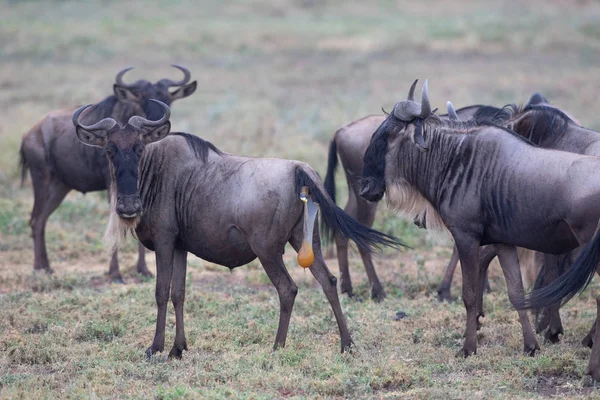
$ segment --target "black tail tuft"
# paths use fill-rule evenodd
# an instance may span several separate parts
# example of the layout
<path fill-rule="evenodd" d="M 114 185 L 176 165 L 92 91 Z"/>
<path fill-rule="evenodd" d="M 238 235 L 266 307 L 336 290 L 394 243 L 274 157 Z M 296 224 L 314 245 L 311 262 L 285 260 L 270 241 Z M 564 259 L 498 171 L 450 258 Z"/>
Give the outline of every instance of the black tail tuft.
<path fill-rule="evenodd" d="M 595 273 L 600 257 L 600 235 L 598 232 L 591 241 L 586 245 L 568 271 L 546 287 L 532 291 L 530 295 L 526 296 L 522 304 L 515 304 L 516 309 L 537 309 L 549 306 L 557 303 L 564 304 L 580 292 L 584 290 L 591 281 Z"/>
<path fill-rule="evenodd" d="M 394 248 L 398 248 L 402 246 L 409 247 L 407 246 L 394 237 L 369 228 L 361 224 L 338 207 L 336 205 L 319 182 L 315 182 L 302 168 L 296 168 L 296 191 L 299 197 L 301 188 L 304 186 L 308 187 L 309 193 L 312 198 L 320 207 L 321 219 L 323 222 L 323 230 L 326 235 L 338 234 L 346 239 L 354 241 L 358 247 L 367 251 L 371 252 L 373 248 L 379 249 L 383 246 L 389 246 Z"/>
<path fill-rule="evenodd" d="M 21 185 L 23 185 L 26 178 L 26 175 L 29 168 L 26 157 L 25 156 L 23 147 L 23 143 L 22 143 L 20 148 L 19 167 L 19 168 L 21 172 Z"/>

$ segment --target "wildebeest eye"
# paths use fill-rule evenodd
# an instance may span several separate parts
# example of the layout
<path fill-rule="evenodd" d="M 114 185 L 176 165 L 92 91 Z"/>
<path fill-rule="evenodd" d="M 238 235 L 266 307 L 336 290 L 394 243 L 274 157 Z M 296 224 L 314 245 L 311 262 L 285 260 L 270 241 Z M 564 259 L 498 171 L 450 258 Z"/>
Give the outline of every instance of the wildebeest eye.
<path fill-rule="evenodd" d="M 134 150 L 139 159 L 139 156 L 140 158 L 142 154 L 144 149 L 144 145 L 140 143 L 134 146 Z"/>
<path fill-rule="evenodd" d="M 106 146 L 105 151 L 109 158 L 113 158 L 115 155 L 118 149 L 117 148 L 114 144 L 110 144 Z"/>

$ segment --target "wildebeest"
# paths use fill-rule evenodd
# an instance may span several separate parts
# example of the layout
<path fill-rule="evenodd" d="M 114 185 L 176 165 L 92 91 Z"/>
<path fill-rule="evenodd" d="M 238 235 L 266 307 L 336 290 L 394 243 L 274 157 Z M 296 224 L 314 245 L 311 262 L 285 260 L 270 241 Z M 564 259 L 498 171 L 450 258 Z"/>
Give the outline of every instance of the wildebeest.
<path fill-rule="evenodd" d="M 107 158 L 104 151 L 84 145 L 77 139 L 71 119 L 75 108 L 68 108 L 49 113 L 24 135 L 20 149 L 22 181 L 24 181 L 29 168 L 34 194 L 34 204 L 30 221 L 34 246 L 34 270 L 51 271 L 45 244 L 45 228 L 48 218 L 60 204 L 69 191 L 74 190 L 84 193 L 107 189 L 110 181 Z M 162 115 L 162 110 L 149 100 L 158 99 L 169 105 L 175 100 L 189 96 L 195 91 L 198 82 L 189 83 L 191 75 L 187 68 L 177 65 L 172 65 L 184 73 L 184 79 L 177 81 L 162 79 L 154 84 L 145 80 L 139 80 L 132 84 L 123 82 L 123 75 L 133 67 L 125 68 L 117 74 L 113 90 L 114 94 L 93 106 L 86 114 L 84 122 L 98 120 L 109 117 L 124 125 L 134 115 L 157 119 Z M 113 253 L 108 274 L 113 282 L 123 282 L 119 267 L 117 253 Z M 144 248 L 140 243 L 137 270 L 142 275 L 151 276 L 144 259 Z"/>
<path fill-rule="evenodd" d="M 326 189 L 332 199 L 336 200 L 335 175 L 339 156 L 346 178 L 348 186 L 348 199 L 344 211 L 359 221 L 363 225 L 371 227 L 375 218 L 378 202 L 369 202 L 360 197 L 359 193 L 363 167 L 363 157 L 373 134 L 385 119 L 384 115 L 370 115 L 339 128 L 335 133 L 329 147 L 327 171 L 324 183 Z M 348 265 L 348 242 L 338 235 L 335 239 L 341 282 L 341 292 L 353 297 L 353 290 Z M 385 291 L 379 280 L 370 255 L 366 252 L 360 251 L 371 288 L 371 298 L 377 301 L 383 300 L 386 296 Z M 455 248 L 446 270 L 445 276 L 438 289 L 438 295 L 441 300 L 450 300 L 450 288 L 452 279 L 458 260 L 458 254 Z M 473 105 L 456 110 L 457 116 L 463 119 L 470 119 L 479 110 L 483 108 L 493 108 L 487 113 L 499 111 L 499 109 L 481 105 Z M 416 218 L 415 223 L 420 224 L 423 214 Z M 412 85 L 409 97 L 414 93 L 414 85 Z M 443 114 L 442 118 L 447 118 Z"/>
<path fill-rule="evenodd" d="M 490 115 L 487 119 L 493 123 L 506 127 L 526 138 L 536 145 L 543 148 L 561 150 L 591 156 L 600 156 L 600 132 L 582 127 L 575 121 L 561 110 L 550 105 L 543 96 L 537 94 L 532 97 L 527 105 L 521 108 L 514 105 L 508 105 L 494 115 Z M 559 335 L 563 333 L 563 329 L 558 311 L 558 307 L 554 305 L 537 317 L 536 329 L 540 332 L 548 328 L 544 335 L 548 341 L 555 342 L 559 341 Z M 570 255 L 559 256 L 545 255 L 543 279 L 545 285 L 553 281 L 558 274 L 558 267 L 569 263 Z M 583 339 L 584 344 L 591 347 L 594 332 L 592 331 Z M 486 117 L 475 114 L 474 119 L 480 121 L 486 121 Z"/>
<path fill-rule="evenodd" d="M 186 260 L 188 251 L 205 260 L 223 265 L 232 269 L 258 258 L 278 293 L 280 301 L 280 319 L 274 347 L 284 346 L 293 305 L 298 289 L 287 271 L 282 256 L 287 242 L 298 252 L 301 248 L 304 236 L 311 228 L 304 229 L 303 201 L 299 198 L 306 189 L 309 200 L 319 204 L 323 220 L 334 231 L 354 241 L 360 247 L 369 249 L 373 245 L 401 245 L 396 239 L 361 225 L 338 208 L 328 196 L 316 172 L 308 165 L 298 161 L 241 157 L 223 153 L 210 143 L 190 134 L 172 132 L 170 136 L 169 107 L 157 102 L 166 112 L 159 121 L 149 121 L 139 117 L 132 117 L 123 129 L 111 118 L 104 119 L 91 126 L 83 126 L 78 119 L 86 107 L 80 108 L 73 117 L 77 135 L 84 143 L 102 148 L 107 152 L 110 161 L 111 181 L 111 213 L 106 238 L 119 240 L 128 229 L 135 229 L 138 238 L 146 247 L 155 251 L 157 264 L 156 299 L 158 310 L 155 338 L 146 353 L 149 357 L 164 349 L 166 308 L 170 292 L 176 315 L 176 336 L 169 357 L 180 357 L 187 347 L 183 322 L 183 306 L 185 294 Z M 310 270 L 321 285 L 336 317 L 340 333 L 342 351 L 347 350 L 352 342 L 340 305 L 337 292 L 337 280 L 327 267 L 322 257 L 318 229 L 314 229 L 312 240 L 314 260 Z"/>
<path fill-rule="evenodd" d="M 595 231 L 600 212 L 597 206 L 600 195 L 600 179 L 597 172 L 600 167 L 600 159 L 567 152 L 539 148 L 510 130 L 490 124 L 472 122 L 444 121 L 432 114 L 425 81 L 421 104 L 408 100 L 397 103 L 392 112 L 376 131 L 365 154 L 361 196 L 370 201 L 379 201 L 387 190 L 387 202 L 399 209 L 427 210 L 427 228 L 447 228 L 453 236 L 459 253 L 463 278 L 463 298 L 467 315 L 465 340 L 460 354 L 467 356 L 476 352 L 480 246 L 493 244 L 505 276 L 510 300 L 516 306 L 522 305 L 524 293 L 515 245 L 553 255 L 564 254 L 590 241 Z M 526 313 L 519 309 L 519 317 L 523 330 L 525 353 L 533 355 L 539 347 Z M 537 297 L 529 304 L 547 305 L 549 299 Z M 577 262 L 566 275 L 578 272 Z M 600 242 L 597 235 L 591 243 Z"/>

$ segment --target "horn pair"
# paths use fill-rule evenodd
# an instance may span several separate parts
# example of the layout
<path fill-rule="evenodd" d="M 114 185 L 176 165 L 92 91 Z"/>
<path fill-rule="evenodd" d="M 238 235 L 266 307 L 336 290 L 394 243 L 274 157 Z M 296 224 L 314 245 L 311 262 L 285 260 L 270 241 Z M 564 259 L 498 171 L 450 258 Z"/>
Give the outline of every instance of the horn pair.
<path fill-rule="evenodd" d="M 156 103 L 163 108 L 164 113 L 161 119 L 155 121 L 149 120 L 139 116 L 133 116 L 128 120 L 128 124 L 138 129 L 143 130 L 147 128 L 151 128 L 161 126 L 169 120 L 170 116 L 170 108 L 164 103 L 158 100 L 151 99 L 149 100 Z M 85 110 L 92 105 L 88 104 L 77 109 L 72 118 L 73 123 L 76 127 L 80 127 L 88 131 L 108 131 L 118 124 L 113 118 L 105 118 L 92 125 L 83 125 L 79 120 L 80 114 Z"/>
<path fill-rule="evenodd" d="M 414 100 L 414 93 L 418 79 L 413 82 L 408 93 L 407 99 L 396 104 L 393 111 L 394 116 L 403 121 L 410 121 L 416 118 L 427 118 L 432 112 L 428 94 L 428 85 L 426 79 L 422 88 L 421 105 Z"/>
<path fill-rule="evenodd" d="M 189 82 L 191 78 L 191 72 L 186 68 L 180 65 L 174 64 L 170 65 L 178 69 L 183 72 L 184 76 L 182 80 L 178 81 L 174 81 L 169 79 L 163 79 L 158 82 L 169 87 L 183 86 Z M 123 87 L 130 89 L 134 88 L 138 85 L 138 81 L 132 84 L 127 84 L 123 82 L 123 77 L 127 71 L 128 72 L 135 67 L 127 67 L 120 71 L 116 76 L 115 80 L 117 84 Z"/>

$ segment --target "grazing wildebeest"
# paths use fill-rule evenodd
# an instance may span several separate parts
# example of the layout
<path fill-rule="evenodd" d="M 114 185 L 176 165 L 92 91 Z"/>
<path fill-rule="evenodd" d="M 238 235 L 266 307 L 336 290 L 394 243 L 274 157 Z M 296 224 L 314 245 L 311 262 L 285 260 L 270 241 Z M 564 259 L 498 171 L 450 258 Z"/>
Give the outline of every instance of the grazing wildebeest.
<path fill-rule="evenodd" d="M 385 119 L 383 115 L 370 115 L 339 128 L 335 133 L 329 148 L 327 170 L 324 184 L 330 197 L 335 201 L 336 197 L 335 176 L 339 156 L 346 178 L 348 186 L 348 199 L 344 211 L 364 225 L 371 227 L 375 218 L 378 202 L 369 202 L 363 199 L 359 195 L 363 166 L 363 157 L 373 134 Z M 348 242 L 343 238 L 336 235 L 335 240 L 341 280 L 341 292 L 353 297 L 353 290 L 348 265 Z M 386 297 L 385 291 L 379 280 L 370 255 L 366 252 L 360 251 L 371 288 L 371 298 L 379 302 Z M 439 300 L 450 300 L 450 288 L 453 274 L 458 262 L 458 254 L 455 248 L 443 279 L 438 289 Z M 463 120 L 471 119 L 475 113 L 481 109 L 486 111 L 483 115 L 494 114 L 500 109 L 494 107 L 479 105 L 472 105 L 460 109 L 454 112 Z M 422 225 L 421 220 L 425 215 L 421 215 L 414 220 L 417 225 Z M 415 85 L 411 86 L 409 97 L 413 98 Z M 441 118 L 448 118 L 443 114 Z"/>
<path fill-rule="evenodd" d="M 361 248 L 369 248 L 373 245 L 401 245 L 396 239 L 361 225 L 336 206 L 327 194 L 316 172 L 308 165 L 298 161 L 241 157 L 224 153 L 198 137 L 183 133 L 170 133 L 169 108 L 160 102 L 165 112 L 159 121 L 149 121 L 139 117 L 132 117 L 123 129 L 109 117 L 90 126 L 81 125 L 78 118 L 86 107 L 81 108 L 72 116 L 78 137 L 86 144 L 100 147 L 106 151 L 110 160 L 111 180 L 111 215 L 106 235 L 109 249 L 114 246 L 127 230 L 135 229 L 138 238 L 146 247 L 155 251 L 157 264 L 156 297 L 158 311 L 155 338 L 146 353 L 149 357 L 164 349 L 166 308 L 170 292 L 176 315 L 176 336 L 169 357 L 180 357 L 187 347 L 183 322 L 183 306 L 185 294 L 186 258 L 188 251 L 205 260 L 233 268 L 246 264 L 258 258 L 277 291 L 280 299 L 280 319 L 274 347 L 284 346 L 294 300 L 298 289 L 286 269 L 282 256 L 285 244 L 289 242 L 296 251 L 300 252 L 304 237 L 312 227 L 304 228 L 303 204 L 301 194 L 320 206 L 323 221 L 335 232 L 353 240 Z M 337 280 L 327 267 L 322 257 L 318 228 L 311 237 L 304 240 L 312 243 L 314 260 L 310 270 L 321 285 L 336 317 L 340 333 L 342 351 L 347 350 L 352 342 L 339 302 L 336 286 Z"/>
<path fill-rule="evenodd" d="M 107 158 L 104 151 L 84 145 L 77 139 L 72 121 L 72 116 L 75 108 L 68 108 L 49 113 L 24 135 L 20 149 L 22 181 L 26 178 L 27 169 L 30 170 L 34 194 L 34 205 L 31 215 L 30 223 L 34 245 L 34 270 L 51 271 L 45 244 L 45 228 L 48 218 L 59 205 L 70 190 L 76 190 L 83 193 L 107 189 L 110 181 Z M 93 106 L 84 117 L 89 121 L 99 120 L 110 116 L 123 126 L 133 115 L 144 116 L 150 119 L 159 119 L 163 111 L 149 99 L 157 99 L 169 104 L 176 100 L 191 95 L 196 89 L 196 81 L 189 83 L 191 75 L 188 69 L 177 65 L 172 65 L 184 73 L 184 78 L 179 81 L 163 79 L 154 84 L 144 80 L 139 80 L 132 84 L 123 83 L 123 75 L 133 67 L 126 68 L 118 73 L 113 89 L 114 94 Z M 119 267 L 117 253 L 114 253 L 110 263 L 109 274 L 112 281 L 123 282 Z M 140 243 L 137 271 L 144 276 L 152 276 L 146 265 L 144 254 L 144 248 Z M 169 88 L 178 88 L 171 92 Z"/>
<path fill-rule="evenodd" d="M 600 214 L 600 210 L 596 205 L 600 199 L 599 158 L 540 148 L 510 130 L 497 126 L 474 122 L 444 121 L 431 113 L 425 81 L 421 104 L 408 100 L 397 103 L 392 112 L 375 132 L 365 154 L 363 175 L 360 195 L 370 201 L 379 201 L 387 190 L 387 202 L 399 209 L 427 210 L 427 228 L 447 228 L 453 237 L 459 253 L 463 278 L 463 298 L 467 315 L 465 340 L 460 354 L 467 356 L 476 352 L 477 344 L 476 333 L 479 308 L 477 295 L 481 288 L 479 277 L 480 246 L 491 244 L 498 255 L 507 283 L 509 298 L 515 307 L 522 303 L 524 294 L 515 245 L 553 255 L 567 253 L 592 239 Z M 519 309 L 519 318 L 523 329 L 524 351 L 532 356 L 539 347 L 526 313 Z M 597 235 L 591 243 L 600 242 Z"/>

